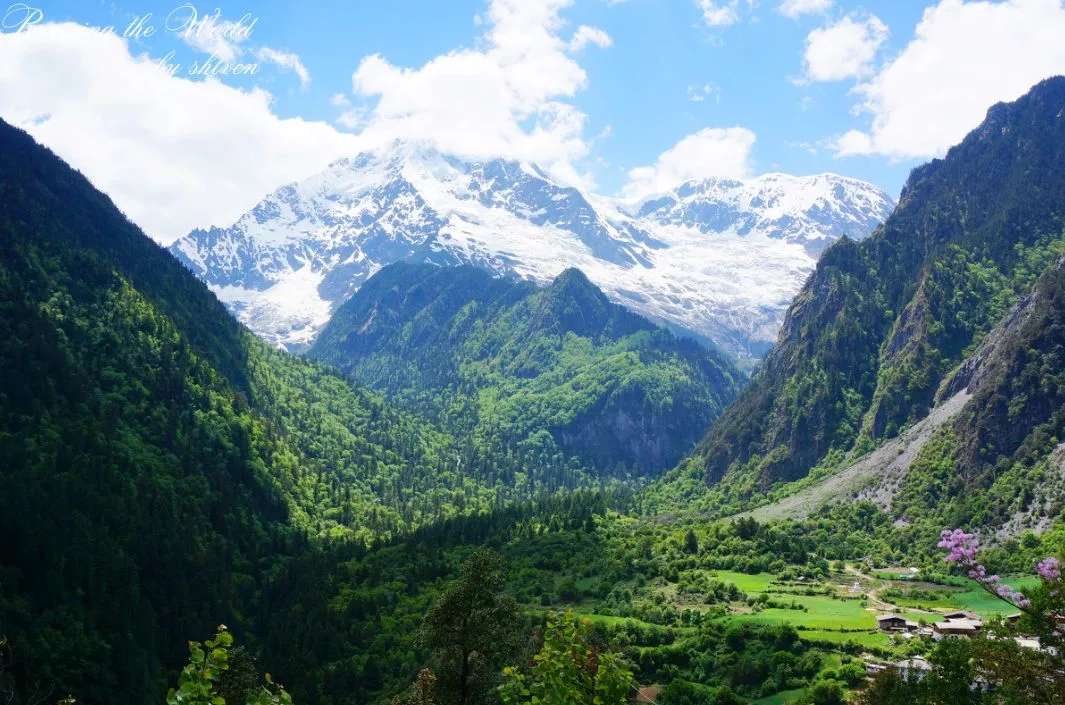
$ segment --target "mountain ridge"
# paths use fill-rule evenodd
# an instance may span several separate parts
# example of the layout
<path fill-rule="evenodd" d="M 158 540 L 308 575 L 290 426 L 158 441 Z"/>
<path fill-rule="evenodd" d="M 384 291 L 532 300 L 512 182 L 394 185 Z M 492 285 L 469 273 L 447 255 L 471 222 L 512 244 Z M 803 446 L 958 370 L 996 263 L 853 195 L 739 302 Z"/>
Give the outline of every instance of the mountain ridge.
<path fill-rule="evenodd" d="M 307 355 L 338 367 L 359 382 L 438 422 L 459 438 L 495 438 L 519 455 L 557 455 L 568 464 L 602 468 L 601 477 L 637 478 L 654 477 L 677 462 L 741 386 L 743 376 L 724 355 L 674 335 L 609 300 L 579 269 L 566 269 L 544 288 L 523 281 L 500 279 L 470 265 L 446 268 L 398 262 L 382 268 L 339 309 Z"/>
<path fill-rule="evenodd" d="M 894 214 L 872 237 L 859 243 L 842 239 L 829 248 L 789 310 L 778 343 L 755 378 L 700 443 L 696 462 L 711 485 L 728 477 L 751 490 L 801 478 L 820 464 L 835 465 L 846 455 L 859 455 L 923 418 L 934 403 L 939 385 L 972 351 L 1065 249 L 1065 183 L 1060 168 L 1065 152 L 1065 77 L 1042 82 L 1016 102 L 992 107 L 986 120 L 943 158 L 914 169 Z"/>
<path fill-rule="evenodd" d="M 397 261 L 476 265 L 493 272 L 546 283 L 568 266 L 577 266 L 613 300 L 675 331 L 708 341 L 744 359 L 759 357 L 772 341 L 784 310 L 825 244 L 839 237 L 863 237 L 885 218 L 894 204 L 884 193 L 863 181 L 827 174 L 799 178 L 773 174 L 745 181 L 718 179 L 691 182 L 652 200 L 628 204 L 557 183 L 534 165 L 503 160 L 468 161 L 422 146 L 402 143 L 381 154 L 367 153 L 337 161 L 319 175 L 279 188 L 229 227 L 194 231 L 171 245 L 170 251 L 213 289 L 242 322 L 271 342 L 299 351 L 310 345 L 333 311 L 381 266 Z"/>

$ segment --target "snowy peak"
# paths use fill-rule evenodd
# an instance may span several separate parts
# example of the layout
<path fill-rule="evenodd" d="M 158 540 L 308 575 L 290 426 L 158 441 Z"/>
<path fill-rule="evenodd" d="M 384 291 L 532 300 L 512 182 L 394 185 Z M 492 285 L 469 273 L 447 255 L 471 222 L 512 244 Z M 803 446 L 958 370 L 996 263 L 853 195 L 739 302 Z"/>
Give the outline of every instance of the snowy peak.
<path fill-rule="evenodd" d="M 860 240 L 886 219 L 895 203 L 876 187 L 866 182 L 833 174 L 823 174 L 803 177 L 772 173 L 749 180 L 713 179 L 686 182 L 672 192 L 642 200 L 634 210 L 637 216 L 663 224 L 682 225 L 707 233 L 731 232 L 743 237 L 755 231 L 766 236 L 802 245 L 815 258 L 834 240 L 844 236 Z"/>
<path fill-rule="evenodd" d="M 194 231 L 171 246 L 171 251 L 210 286 L 244 324 L 267 339 L 296 351 L 309 345 L 334 311 L 382 266 L 399 261 L 473 265 L 547 284 L 566 268 L 579 268 L 608 296 L 658 322 L 717 343 L 741 357 L 758 357 L 775 339 L 785 309 L 826 245 L 841 236 L 864 237 L 887 215 L 894 203 L 872 185 L 832 175 L 799 178 L 775 173 L 747 181 L 716 179 L 690 183 L 631 207 L 557 182 L 535 165 L 501 159 L 467 160 L 415 143 L 396 143 L 386 150 L 337 160 L 318 175 L 279 188 L 228 227 Z"/>

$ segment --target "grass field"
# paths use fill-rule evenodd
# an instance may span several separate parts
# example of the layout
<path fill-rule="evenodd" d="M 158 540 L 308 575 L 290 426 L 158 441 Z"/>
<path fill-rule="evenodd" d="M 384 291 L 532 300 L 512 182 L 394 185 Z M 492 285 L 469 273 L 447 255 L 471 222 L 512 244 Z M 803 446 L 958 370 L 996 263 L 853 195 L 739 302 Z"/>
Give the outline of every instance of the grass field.
<path fill-rule="evenodd" d="M 983 616 L 994 616 L 1016 612 L 1017 609 L 987 593 L 973 583 L 973 587 L 967 591 L 955 593 L 952 598 L 965 609 Z M 1003 580 L 1015 588 L 1029 588 L 1037 586 L 1040 581 L 1035 577 Z"/>
<path fill-rule="evenodd" d="M 958 592 L 950 593 L 944 592 L 940 599 L 934 600 L 905 598 L 882 596 L 882 599 L 887 600 L 902 607 L 916 608 L 938 610 L 946 610 L 969 609 L 961 600 L 957 599 Z"/>
<path fill-rule="evenodd" d="M 803 630 L 799 632 L 800 638 L 810 641 L 826 641 L 841 644 L 852 641 L 866 647 L 889 648 L 893 646 L 891 639 L 887 634 L 880 632 L 863 631 L 859 632 L 845 632 L 821 630 Z"/>
<path fill-rule="evenodd" d="M 803 689 L 793 689 L 795 690 L 782 691 L 768 697 L 755 701 L 755 705 L 782 705 L 803 695 Z"/>
<path fill-rule="evenodd" d="M 656 625 L 642 620 L 630 617 L 621 617 L 596 614 L 591 612 L 583 612 L 574 610 L 574 616 L 581 618 L 585 618 L 589 620 L 594 624 L 612 625 L 613 626 L 627 624 L 635 625 L 648 629 L 663 629 L 664 627 L 660 625 Z"/>
<path fill-rule="evenodd" d="M 777 623 L 786 622 L 796 626 L 804 626 L 816 629 L 876 629 L 875 613 L 862 607 L 858 600 L 844 600 L 821 596 L 788 596 L 787 602 L 794 601 L 807 607 L 807 611 L 774 608 L 755 613 L 736 615 L 735 618 L 758 623 Z"/>
<path fill-rule="evenodd" d="M 712 576 L 719 581 L 733 583 L 742 591 L 749 594 L 754 593 L 764 592 L 775 579 L 774 575 L 766 573 L 754 574 L 748 574 L 729 571 L 713 571 Z"/>
<path fill-rule="evenodd" d="M 893 568 L 886 568 L 871 570 L 871 574 L 878 579 L 883 580 L 899 580 L 901 576 L 907 576 L 907 579 L 912 579 L 912 574 L 908 567 L 895 567 Z"/>

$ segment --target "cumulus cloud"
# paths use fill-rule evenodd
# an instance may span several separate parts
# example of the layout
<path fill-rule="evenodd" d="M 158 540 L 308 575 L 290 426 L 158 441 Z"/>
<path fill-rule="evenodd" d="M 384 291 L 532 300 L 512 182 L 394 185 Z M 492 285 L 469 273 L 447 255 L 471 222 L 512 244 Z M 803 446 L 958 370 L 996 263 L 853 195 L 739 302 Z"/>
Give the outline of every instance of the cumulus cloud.
<path fill-rule="evenodd" d="M 867 75 L 871 70 L 873 61 L 880 46 L 888 39 L 889 29 L 877 16 L 870 15 L 866 17 L 847 16 L 832 25 L 811 31 L 806 40 L 803 59 L 804 71 L 803 82 L 836 81 Z"/>
<path fill-rule="evenodd" d="M 570 50 L 575 52 L 581 50 L 589 45 L 594 45 L 600 48 L 609 48 L 612 44 L 612 39 L 606 32 L 601 29 L 584 25 L 580 25 L 569 43 Z"/>
<path fill-rule="evenodd" d="M 628 172 L 628 183 L 622 188 L 622 197 L 634 200 L 675 188 L 685 182 L 713 177 L 746 178 L 752 174 L 751 152 L 757 136 L 750 130 L 740 127 L 725 128 L 705 128 L 684 138 L 658 157 L 654 165 L 635 168 Z"/>
<path fill-rule="evenodd" d="M 575 48 L 559 36 L 565 24 L 560 14 L 573 0 L 545 0 L 533 3 L 522 0 L 492 0 L 483 21 L 488 28 L 483 38 L 483 48 L 458 50 L 436 57 L 418 68 L 397 67 L 379 54 L 364 58 L 353 75 L 353 94 L 375 102 L 360 135 L 372 143 L 387 143 L 395 139 L 420 139 L 434 144 L 442 150 L 474 157 L 497 156 L 538 162 L 555 176 L 571 183 L 588 183 L 573 163 L 587 154 L 589 145 L 583 134 L 587 116 L 568 102 L 588 82 L 586 73 L 570 54 Z M 590 27 L 585 33 L 585 45 L 607 37 Z"/>
<path fill-rule="evenodd" d="M 836 140 L 835 151 L 838 156 L 878 154 L 900 159 L 939 156 L 981 121 L 987 109 L 996 102 L 1014 100 L 1043 78 L 1065 72 L 1065 11 L 1060 0 L 1007 0 L 1002 2 L 944 0 L 926 10 L 912 40 L 895 59 L 855 89 L 864 99 L 858 108 L 873 117 L 870 130 L 852 130 Z"/>
<path fill-rule="evenodd" d="M 270 94 L 260 89 L 242 90 L 214 80 L 199 81 L 172 75 L 149 56 L 132 56 L 128 43 L 116 35 L 97 32 L 76 24 L 41 24 L 20 32 L 0 35 L 0 117 L 26 130 L 88 176 L 155 239 L 166 244 L 197 226 L 229 223 L 279 185 L 319 171 L 337 156 L 358 151 L 358 141 L 324 123 L 278 118 L 272 111 Z"/>
<path fill-rule="evenodd" d="M 778 12 L 783 15 L 790 18 L 795 19 L 805 14 L 818 13 L 827 11 L 833 4 L 833 0 L 783 0 L 778 7 Z"/>
<path fill-rule="evenodd" d="M 586 116 L 567 101 L 586 85 L 587 75 L 571 56 L 578 38 L 582 48 L 605 45 L 610 37 L 595 28 L 580 28 L 569 42 L 559 36 L 565 25 L 560 13 L 573 0 L 547 0 L 535 4 L 517 0 L 492 0 L 484 17 L 485 32 L 477 48 L 451 51 L 417 68 L 398 68 L 377 54 L 364 58 L 353 75 L 353 96 L 334 94 L 330 102 L 341 111 L 336 124 L 277 117 L 271 94 L 260 88 L 244 89 L 212 79 L 194 81 L 182 71 L 170 71 L 120 37 L 73 24 L 41 23 L 22 32 L 0 33 L 0 117 L 21 127 L 84 173 L 154 238 L 166 244 L 196 227 L 229 224 L 275 187 L 313 174 L 338 157 L 388 145 L 395 139 L 421 139 L 447 151 L 469 156 L 500 157 L 535 161 L 571 184 L 590 184 L 575 164 L 589 152 L 591 141 L 583 137 Z M 305 87 L 311 77 L 296 54 L 254 45 L 249 33 L 232 30 L 239 20 L 226 31 L 191 33 L 190 44 L 225 61 L 249 54 L 295 73 Z"/>

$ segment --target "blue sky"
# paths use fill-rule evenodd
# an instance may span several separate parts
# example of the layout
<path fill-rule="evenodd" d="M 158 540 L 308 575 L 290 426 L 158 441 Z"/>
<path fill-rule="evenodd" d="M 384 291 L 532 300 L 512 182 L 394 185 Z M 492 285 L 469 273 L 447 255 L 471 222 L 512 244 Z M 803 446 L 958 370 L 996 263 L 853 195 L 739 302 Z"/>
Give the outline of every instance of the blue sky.
<path fill-rule="evenodd" d="M 0 79 L 0 116 L 21 125 L 88 174 L 161 241 L 177 236 L 189 222 L 222 222 L 262 193 L 308 172 L 329 156 L 393 138 L 427 137 L 449 151 L 480 151 L 544 162 L 556 176 L 602 194 L 639 196 L 685 178 L 832 171 L 869 180 L 896 197 L 911 167 L 941 153 L 976 124 L 991 103 L 1015 98 L 1042 77 L 1065 71 L 1065 13 L 1060 0 L 872 0 L 862 3 L 839 0 L 384 0 L 376 2 L 193 2 L 198 19 L 218 11 L 224 21 L 255 20 L 250 33 L 190 38 L 165 26 L 190 17 L 182 2 L 39 0 L 7 9 L 0 53 L 17 71 Z M 216 77 L 222 86 L 192 88 L 175 82 L 205 83 L 187 69 L 212 55 L 260 66 L 254 75 Z M 167 81 L 133 65 L 170 55 L 179 68 Z M 133 17 L 150 14 L 151 37 L 121 38 Z M 64 22 L 115 29 L 112 37 L 93 37 L 82 28 L 44 26 Z M 185 172 L 159 181 L 151 166 Z M 218 154 L 215 162 L 190 155 L 197 148 Z M 194 181 L 186 197 L 169 193 Z M 34 26 L 18 32 L 20 17 Z M 120 160 L 139 174 L 121 172 Z"/>

